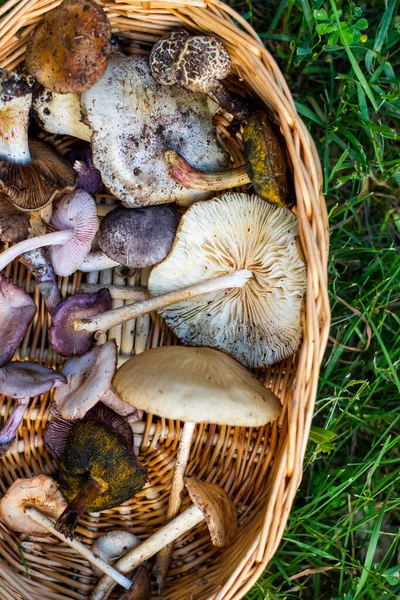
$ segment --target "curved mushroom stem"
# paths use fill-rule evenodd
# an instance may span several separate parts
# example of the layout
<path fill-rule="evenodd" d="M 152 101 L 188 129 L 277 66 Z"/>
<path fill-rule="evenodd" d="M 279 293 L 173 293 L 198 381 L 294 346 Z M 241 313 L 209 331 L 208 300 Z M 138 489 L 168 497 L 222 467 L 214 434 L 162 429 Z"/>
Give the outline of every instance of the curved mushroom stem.
<path fill-rule="evenodd" d="M 74 327 L 75 331 L 80 331 L 84 330 L 89 332 L 106 331 L 110 328 L 153 311 L 157 310 L 178 302 L 202 295 L 217 291 L 233 288 L 241 288 L 252 277 L 252 273 L 246 269 L 232 272 L 228 275 L 202 281 L 196 284 L 170 292 L 133 304 L 131 304 L 102 313 L 93 317 L 74 321 Z"/>
<path fill-rule="evenodd" d="M 7 452 L 14 440 L 19 426 L 23 418 L 24 413 L 25 409 L 29 402 L 29 396 L 24 397 L 24 398 L 17 400 L 9 417 L 4 427 L 0 432 L 0 458 Z"/>
<path fill-rule="evenodd" d="M 181 506 L 181 496 L 184 486 L 184 476 L 189 457 L 190 448 L 195 428 L 195 422 L 186 422 L 184 425 L 177 455 L 174 471 L 165 523 L 167 523 L 178 514 Z M 154 568 L 156 573 L 159 590 L 164 587 L 174 543 L 170 543 L 163 548 L 158 554 Z"/>
<path fill-rule="evenodd" d="M 89 561 L 89 562 L 97 567 L 117 583 L 126 589 L 130 588 L 132 582 L 127 578 L 95 554 L 83 544 L 76 540 L 71 540 L 55 529 L 53 522 L 34 507 L 28 507 L 25 510 L 31 520 L 45 528 L 48 532 L 52 534 L 75 550 L 79 554 Z"/>
<path fill-rule="evenodd" d="M 50 263 L 47 259 L 44 251 L 39 248 L 25 253 L 21 256 L 20 260 L 28 269 L 32 274 L 35 279 L 50 315 L 53 315 L 56 307 L 61 300 L 53 269 Z"/>
<path fill-rule="evenodd" d="M 72 238 L 74 234 L 73 230 L 66 230 L 64 231 L 57 231 L 33 238 L 29 238 L 18 243 L 4 251 L 0 255 L 0 271 L 6 267 L 9 263 L 22 254 L 35 249 L 52 245 L 63 245 Z"/>
<path fill-rule="evenodd" d="M 104 270 L 109 268 L 113 268 L 121 264 L 117 262 L 108 257 L 104 252 L 100 251 L 95 251 L 88 254 L 79 267 L 79 271 L 84 272 L 90 272 Z"/>
<path fill-rule="evenodd" d="M 249 100 L 245 101 L 241 96 L 232 93 L 227 90 L 221 82 L 217 80 L 212 89 L 208 92 L 208 96 L 225 110 L 235 116 L 240 121 L 247 121 L 251 114 L 251 110 L 249 106 Z"/>
<path fill-rule="evenodd" d="M 55 530 L 63 534 L 66 538 L 73 539 L 74 531 L 81 516 L 105 490 L 101 484 L 92 479 L 88 479 L 83 485 L 77 496 L 69 503 L 64 511 L 58 519 L 55 525 Z"/>
<path fill-rule="evenodd" d="M 164 154 L 171 178 L 184 187 L 197 191 L 215 191 L 228 189 L 247 184 L 251 182 L 246 170 L 246 165 L 223 171 L 211 173 L 194 168 L 179 154 L 172 150 L 167 150 Z"/>
<path fill-rule="evenodd" d="M 113 565 L 120 573 L 127 574 L 153 556 L 165 546 L 173 542 L 178 538 L 196 525 L 204 520 L 205 518 L 201 510 L 193 503 L 189 508 L 175 518 L 162 528 L 148 538 L 141 544 L 129 552 Z M 92 595 L 91 600 L 102 600 L 108 598 L 112 591 L 115 584 L 110 577 L 104 576 L 99 582 Z"/>

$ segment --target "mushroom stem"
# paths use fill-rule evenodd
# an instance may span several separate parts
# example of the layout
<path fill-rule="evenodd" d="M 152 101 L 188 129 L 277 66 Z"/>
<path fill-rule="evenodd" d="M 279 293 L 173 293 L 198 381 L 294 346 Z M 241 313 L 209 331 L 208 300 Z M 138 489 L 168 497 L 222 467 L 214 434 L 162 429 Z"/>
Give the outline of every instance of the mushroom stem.
<path fill-rule="evenodd" d="M 17 400 L 9 417 L 4 427 L 0 432 L 0 458 L 7 452 L 14 440 L 19 426 L 23 418 L 24 413 L 29 401 L 29 396 L 25 396 L 24 398 Z"/>
<path fill-rule="evenodd" d="M 195 422 L 186 422 L 183 427 L 182 436 L 179 445 L 174 471 L 165 523 L 167 523 L 178 514 L 181 506 L 181 496 L 184 486 L 184 476 L 189 457 L 190 448 L 195 428 Z M 163 548 L 158 554 L 154 568 L 157 576 L 157 582 L 160 589 L 164 587 L 174 543 L 170 543 Z"/>
<path fill-rule="evenodd" d="M 32 98 L 29 87 L 17 74 L 8 72 L 2 70 L 0 77 L 0 121 L 1 125 L 0 136 L 0 160 L 11 163 L 22 164 L 28 163 L 31 159 L 28 143 L 28 134 L 29 114 Z"/>
<path fill-rule="evenodd" d="M 86 480 L 77 496 L 69 503 L 64 511 L 58 519 L 55 525 L 55 530 L 61 533 L 66 537 L 73 540 L 74 531 L 81 516 L 105 490 L 104 486 L 98 482 L 91 478 Z"/>
<path fill-rule="evenodd" d="M 228 189 L 243 185 L 250 183 L 250 179 L 246 170 L 246 165 L 223 171 L 211 173 L 194 168 L 179 154 L 172 150 L 168 150 L 164 153 L 170 176 L 179 184 L 189 189 L 197 191 L 215 191 Z"/>
<path fill-rule="evenodd" d="M 224 110 L 233 115 L 240 121 L 247 121 L 251 115 L 251 111 L 249 105 L 249 101 L 244 101 L 239 95 L 229 92 L 220 81 L 217 80 L 212 88 L 208 93 L 209 97 L 223 108 Z"/>
<path fill-rule="evenodd" d="M 79 271 L 84 272 L 90 272 L 104 270 L 109 268 L 113 268 L 121 264 L 117 262 L 108 257 L 104 252 L 100 251 L 95 251 L 88 254 L 79 267 Z"/>
<path fill-rule="evenodd" d="M 127 574 L 153 556 L 165 546 L 173 542 L 182 535 L 205 519 L 204 515 L 200 509 L 193 503 L 190 507 L 155 533 L 149 537 L 141 544 L 123 556 L 114 566 L 120 573 Z M 91 600 L 100 600 L 108 598 L 115 584 L 110 577 L 104 576 L 99 582 L 92 595 Z"/>
<path fill-rule="evenodd" d="M 56 307 L 61 300 L 53 269 L 44 252 L 40 248 L 24 253 L 21 257 L 20 261 L 25 265 L 32 274 L 35 279 L 50 315 L 53 315 Z"/>
<path fill-rule="evenodd" d="M 31 520 L 45 528 L 48 532 L 52 534 L 75 550 L 79 554 L 88 560 L 92 564 L 96 566 L 110 577 L 117 583 L 126 589 L 130 588 L 132 582 L 131 581 L 94 553 L 82 543 L 77 540 L 71 540 L 55 529 L 53 522 L 34 507 L 29 507 L 24 509 Z"/>
<path fill-rule="evenodd" d="M 126 300 L 135 301 L 143 300 L 147 298 L 147 293 L 144 287 L 135 287 L 119 285 L 107 285 L 107 288 L 110 293 L 112 299 Z M 83 293 L 93 293 L 105 288 L 104 287 L 104 284 L 100 284 L 80 283 L 79 291 Z"/>
<path fill-rule="evenodd" d="M 29 238 L 18 243 L 4 251 L 0 255 L 0 271 L 6 267 L 9 263 L 22 254 L 35 249 L 52 245 L 63 245 L 74 237 L 74 230 L 66 230 L 64 231 L 57 231 L 33 238 Z"/>
<path fill-rule="evenodd" d="M 80 331 L 84 330 L 89 332 L 106 331 L 111 328 L 132 319 L 148 313 L 185 300 L 202 295 L 231 288 L 241 288 L 252 276 L 252 272 L 246 269 L 242 269 L 223 276 L 205 280 L 195 284 L 133 304 L 131 304 L 102 313 L 93 317 L 74 321 L 74 327 L 75 331 Z"/>

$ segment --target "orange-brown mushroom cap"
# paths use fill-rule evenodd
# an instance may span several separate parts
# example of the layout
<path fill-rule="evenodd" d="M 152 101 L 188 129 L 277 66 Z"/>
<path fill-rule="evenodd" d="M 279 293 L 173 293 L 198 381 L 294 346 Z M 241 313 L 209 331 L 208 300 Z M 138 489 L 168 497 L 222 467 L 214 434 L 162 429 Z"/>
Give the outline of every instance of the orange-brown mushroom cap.
<path fill-rule="evenodd" d="M 52 91 L 64 94 L 72 92 L 81 93 L 96 83 L 104 73 L 111 50 L 111 26 L 103 9 L 91 0 L 64 0 L 58 7 L 47 13 L 44 19 L 34 31 L 28 43 L 25 62 L 28 70 L 41 84 Z"/>

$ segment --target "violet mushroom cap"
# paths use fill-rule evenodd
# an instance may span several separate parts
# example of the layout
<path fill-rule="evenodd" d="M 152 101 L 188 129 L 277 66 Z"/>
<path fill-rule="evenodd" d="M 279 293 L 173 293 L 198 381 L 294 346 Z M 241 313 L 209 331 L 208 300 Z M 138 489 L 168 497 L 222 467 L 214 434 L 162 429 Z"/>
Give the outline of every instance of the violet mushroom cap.
<path fill-rule="evenodd" d="M 120 206 L 109 212 L 102 220 L 99 230 L 98 242 L 101 249 L 112 259 L 126 266 L 141 268 L 161 262 L 168 254 L 172 246 L 181 215 L 174 206 L 153 206 L 144 208 L 128 209 Z"/>
<path fill-rule="evenodd" d="M 49 344 L 62 356 L 83 355 L 92 347 L 92 334 L 85 331 L 74 331 L 74 321 L 77 319 L 95 315 L 110 310 L 112 303 L 110 294 L 108 290 L 104 288 L 93 294 L 78 294 L 69 297 L 62 301 L 56 308 L 49 331 Z"/>
<path fill-rule="evenodd" d="M 78 187 L 93 195 L 99 193 L 104 190 L 104 186 L 102 180 L 100 171 L 94 166 L 90 144 L 82 143 L 74 145 L 64 156 L 72 163 L 74 169 L 77 173 L 78 177 Z"/>
<path fill-rule="evenodd" d="M 13 356 L 16 350 L 22 341 L 36 313 L 36 306 L 30 295 L 21 288 L 13 283 L 0 273 L 0 337 L 1 341 L 0 352 L 0 366 L 8 362 Z"/>

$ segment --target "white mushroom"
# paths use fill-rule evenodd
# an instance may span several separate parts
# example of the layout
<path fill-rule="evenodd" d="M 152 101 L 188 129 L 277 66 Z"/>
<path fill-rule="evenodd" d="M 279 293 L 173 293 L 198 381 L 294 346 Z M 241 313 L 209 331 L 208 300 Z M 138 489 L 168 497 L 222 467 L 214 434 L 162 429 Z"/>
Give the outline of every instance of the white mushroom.
<path fill-rule="evenodd" d="M 111 565 L 115 563 L 120 558 L 129 551 L 136 547 L 140 544 L 140 540 L 133 534 L 124 530 L 113 530 L 97 538 L 92 547 L 93 553 L 97 555 L 106 562 Z M 93 569 L 94 573 L 98 576 L 102 576 L 103 572 L 102 570 L 94 566 Z"/>
<path fill-rule="evenodd" d="M 42 128 L 46 131 L 50 133 L 62 135 L 67 135 L 81 139 L 90 142 L 92 133 L 89 127 L 83 123 L 82 119 L 79 96 L 73 93 L 63 94 L 58 94 L 47 89 L 43 89 L 34 98 L 32 106 L 34 116 Z"/>

